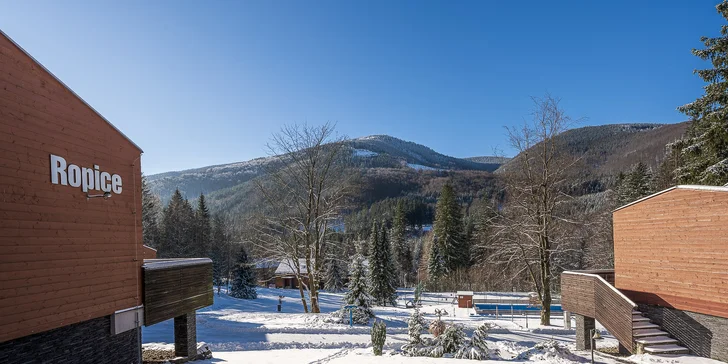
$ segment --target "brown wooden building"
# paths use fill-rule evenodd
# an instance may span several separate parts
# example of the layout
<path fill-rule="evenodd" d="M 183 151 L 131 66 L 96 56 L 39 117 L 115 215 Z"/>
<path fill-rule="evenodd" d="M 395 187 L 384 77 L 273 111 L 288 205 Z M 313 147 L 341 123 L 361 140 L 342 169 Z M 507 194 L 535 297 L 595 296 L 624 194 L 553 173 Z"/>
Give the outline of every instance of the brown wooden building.
<path fill-rule="evenodd" d="M 697 355 L 728 361 L 728 187 L 698 186 L 677 186 L 639 200 L 615 210 L 613 214 L 614 246 L 614 272 L 565 272 L 562 276 L 562 302 L 564 309 L 582 316 L 580 334 L 591 325 L 588 318 L 595 318 L 620 340 L 624 350 L 634 352 L 671 353 L 688 351 Z"/>
<path fill-rule="evenodd" d="M 144 285 L 144 258 L 154 258 L 154 250 L 143 246 L 141 226 L 141 149 L 2 32 L 0 32 L 0 363 L 45 361 L 50 362 L 138 362 L 140 350 L 139 326 L 143 321 L 145 304 L 165 297 L 146 297 L 145 293 L 155 290 L 155 285 Z M 168 307 L 165 316 L 183 314 Z M 206 292 L 205 282 L 196 286 L 198 292 Z M 183 313 L 194 313 L 194 307 L 187 305 Z M 209 261 L 197 261 L 198 265 L 209 266 Z M 213 300 L 210 281 L 209 303 Z"/>

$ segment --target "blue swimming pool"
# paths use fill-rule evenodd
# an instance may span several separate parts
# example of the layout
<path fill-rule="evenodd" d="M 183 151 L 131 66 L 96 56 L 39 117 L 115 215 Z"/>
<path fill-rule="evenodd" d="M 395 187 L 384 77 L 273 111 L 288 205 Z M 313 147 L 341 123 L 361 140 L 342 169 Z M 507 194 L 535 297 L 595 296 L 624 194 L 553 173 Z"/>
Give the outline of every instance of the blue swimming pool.
<path fill-rule="evenodd" d="M 525 304 L 482 304 L 476 303 L 474 305 L 477 311 L 491 311 L 495 312 L 497 308 L 500 313 L 505 314 L 511 311 L 511 307 L 514 311 L 525 312 L 539 312 L 541 308 L 538 306 L 533 306 Z M 551 312 L 559 313 L 563 311 L 561 305 L 551 305 Z"/>

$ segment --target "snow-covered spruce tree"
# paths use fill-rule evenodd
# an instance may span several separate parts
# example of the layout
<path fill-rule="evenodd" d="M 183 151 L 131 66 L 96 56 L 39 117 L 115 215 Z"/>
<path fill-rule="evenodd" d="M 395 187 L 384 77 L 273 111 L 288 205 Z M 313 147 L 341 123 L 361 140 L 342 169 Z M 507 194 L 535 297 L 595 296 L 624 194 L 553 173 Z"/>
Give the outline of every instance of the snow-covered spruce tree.
<path fill-rule="evenodd" d="M 465 342 L 466 337 L 464 333 L 463 329 L 461 325 L 456 324 L 454 325 L 449 325 L 445 330 L 443 334 L 439 338 L 441 343 L 444 351 L 444 353 L 456 353 L 461 347 Z"/>
<path fill-rule="evenodd" d="M 436 236 L 432 238 L 428 260 L 427 270 L 428 274 L 428 280 L 432 282 L 436 282 L 440 278 L 447 274 L 448 272 L 446 265 L 445 260 L 441 252 L 441 249 Z"/>
<path fill-rule="evenodd" d="M 700 38 L 706 48 L 692 50 L 693 55 L 711 62 L 712 68 L 694 71 L 708 84 L 704 88 L 705 94 L 689 104 L 678 107 L 679 111 L 690 117 L 691 122 L 685 137 L 671 145 L 672 150 L 677 152 L 678 166 L 674 173 L 678 184 L 694 184 L 723 185 L 728 183 L 728 25 L 724 24 L 721 28 L 721 36 L 713 38 L 705 37 Z M 725 0 L 716 6 L 717 11 L 724 19 L 728 20 L 728 1 Z"/>
<path fill-rule="evenodd" d="M 153 193 L 150 188 L 146 176 L 142 175 L 142 221 L 143 241 L 145 245 L 157 249 L 159 248 L 161 237 L 161 233 L 158 219 L 161 211 L 161 203 L 159 197 L 154 194 Z"/>
<path fill-rule="evenodd" d="M 213 216 L 212 223 L 211 252 L 210 257 L 213 263 L 213 284 L 217 286 L 219 295 L 221 286 L 226 282 L 229 276 L 232 260 L 230 256 L 230 251 L 232 247 L 229 235 L 226 230 L 225 223 L 220 215 Z"/>
<path fill-rule="evenodd" d="M 421 299 L 421 296 L 424 291 L 424 286 L 422 282 L 418 282 L 414 290 L 414 304 L 416 308 Z"/>
<path fill-rule="evenodd" d="M 161 231 L 162 235 L 159 246 L 158 253 L 158 258 L 176 258 L 195 257 L 195 253 L 193 240 L 194 211 L 188 200 L 182 196 L 181 192 L 177 189 L 173 194 L 168 204 L 163 210 L 162 227 Z"/>
<path fill-rule="evenodd" d="M 245 299 L 253 299 L 257 298 L 256 283 L 256 277 L 253 265 L 250 262 L 245 248 L 241 246 L 238 255 L 233 274 L 233 282 L 231 288 L 230 295 L 233 297 Z"/>
<path fill-rule="evenodd" d="M 194 253 L 196 257 L 210 257 L 212 241 L 212 232 L 211 217 L 204 194 L 200 194 L 194 216 L 193 235 Z"/>
<path fill-rule="evenodd" d="M 347 305 L 355 305 L 358 307 L 352 311 L 353 319 L 353 323 L 367 325 L 370 318 L 374 317 L 374 313 L 371 309 L 372 299 L 368 292 L 367 281 L 367 272 L 364 263 L 364 259 L 361 253 L 362 249 L 358 247 L 357 252 L 354 257 L 349 270 L 349 281 L 347 286 L 348 290 L 345 295 L 344 299 Z M 336 319 L 335 322 L 342 323 L 349 323 L 349 310 L 343 307 L 331 315 Z"/>
<path fill-rule="evenodd" d="M 372 327 L 371 333 L 371 337 L 373 349 L 375 356 L 381 356 L 383 347 L 386 340 L 386 324 L 382 321 L 375 320 Z"/>
<path fill-rule="evenodd" d="M 367 282 L 367 273 L 363 256 L 357 252 L 352 261 L 349 272 L 349 281 L 347 286 L 348 290 L 344 297 L 347 304 L 368 308 L 372 305 L 372 298 L 368 291 Z"/>
<path fill-rule="evenodd" d="M 384 306 L 389 305 L 396 306 L 396 273 L 385 226 L 374 223 L 370 237 L 369 266 L 369 280 L 370 293 L 376 304 Z"/>
<path fill-rule="evenodd" d="M 435 220 L 433 228 L 434 237 L 432 250 L 438 253 L 443 261 L 446 269 L 446 273 L 462 267 L 466 267 L 469 261 L 469 247 L 464 235 L 461 208 L 454 190 L 450 184 L 446 183 L 443 187 L 437 202 Z"/>
<path fill-rule="evenodd" d="M 392 229 L 390 236 L 391 236 L 392 253 L 395 258 L 396 266 L 398 273 L 398 279 L 401 285 L 403 286 L 407 284 L 407 279 L 412 271 L 412 253 L 407 243 L 406 236 L 406 228 L 407 226 L 406 213 L 404 205 L 404 200 L 400 200 L 397 204 L 395 210 Z"/>
<path fill-rule="evenodd" d="M 654 192 L 652 172 L 643 162 L 638 162 L 627 174 L 619 174 L 617 190 L 618 204 L 621 206 L 632 202 L 649 195 Z"/>
<path fill-rule="evenodd" d="M 409 344 L 420 344 L 422 340 L 421 339 L 421 332 L 425 329 L 427 325 L 425 320 L 418 307 L 416 307 L 412 313 L 409 318 L 408 322 L 408 326 Z"/>
<path fill-rule="evenodd" d="M 462 359 L 482 360 L 493 359 L 498 359 L 500 358 L 498 349 L 489 349 L 486 339 L 491 326 L 487 323 L 478 327 L 473 333 L 471 340 L 467 343 L 459 348 L 454 356 L 455 358 Z"/>
<path fill-rule="evenodd" d="M 326 263 L 324 275 L 325 281 L 324 287 L 327 291 L 334 292 L 339 292 L 343 290 L 344 286 L 344 272 L 341 267 L 339 259 L 332 255 L 333 256 L 329 256 Z"/>

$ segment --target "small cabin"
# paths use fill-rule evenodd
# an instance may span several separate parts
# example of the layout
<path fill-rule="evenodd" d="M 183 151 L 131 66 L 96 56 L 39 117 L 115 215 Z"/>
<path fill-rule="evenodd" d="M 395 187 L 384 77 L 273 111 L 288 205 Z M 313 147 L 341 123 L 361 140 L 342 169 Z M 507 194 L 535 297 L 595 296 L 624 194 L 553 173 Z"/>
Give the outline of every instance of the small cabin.
<path fill-rule="evenodd" d="M 457 291 L 456 295 L 457 295 L 458 308 L 473 308 L 473 300 L 474 292 L 472 291 Z"/>

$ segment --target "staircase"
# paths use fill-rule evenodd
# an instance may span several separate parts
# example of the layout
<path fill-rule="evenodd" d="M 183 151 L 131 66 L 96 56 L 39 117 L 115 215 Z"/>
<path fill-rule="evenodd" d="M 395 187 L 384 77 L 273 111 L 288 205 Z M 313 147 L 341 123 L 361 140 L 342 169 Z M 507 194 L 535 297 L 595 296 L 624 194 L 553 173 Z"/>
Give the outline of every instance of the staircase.
<path fill-rule="evenodd" d="M 688 349 L 680 345 L 677 340 L 669 337 L 669 333 L 662 330 L 659 325 L 654 324 L 638 310 L 632 310 L 632 317 L 633 339 L 636 344 L 636 353 L 663 354 L 685 354 L 690 353 Z"/>

